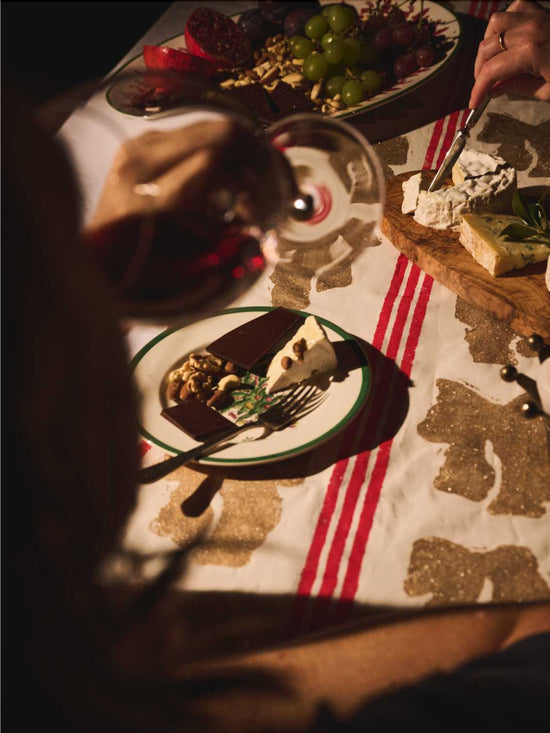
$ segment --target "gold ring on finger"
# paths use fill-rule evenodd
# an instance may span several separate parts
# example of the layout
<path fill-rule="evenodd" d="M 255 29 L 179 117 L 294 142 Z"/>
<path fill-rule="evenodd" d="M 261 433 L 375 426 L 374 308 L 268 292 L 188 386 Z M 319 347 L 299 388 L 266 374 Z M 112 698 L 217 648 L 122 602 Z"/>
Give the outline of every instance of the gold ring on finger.
<path fill-rule="evenodd" d="M 507 49 L 504 39 L 505 33 L 505 31 L 503 31 L 499 34 L 498 39 L 498 41 L 501 49 L 503 50 L 501 51 L 506 51 Z"/>

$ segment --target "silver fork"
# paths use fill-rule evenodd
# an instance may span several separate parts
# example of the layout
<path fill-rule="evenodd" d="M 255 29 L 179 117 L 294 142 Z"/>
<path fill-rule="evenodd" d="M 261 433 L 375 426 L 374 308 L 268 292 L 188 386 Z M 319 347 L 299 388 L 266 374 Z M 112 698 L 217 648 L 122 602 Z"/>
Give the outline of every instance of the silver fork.
<path fill-rule="evenodd" d="M 254 428 L 263 427 L 263 433 L 257 439 L 262 439 L 279 430 L 283 429 L 296 420 L 303 417 L 318 407 L 325 397 L 324 392 L 314 385 L 299 385 L 294 388 L 278 402 L 270 407 L 254 421 L 241 426 L 235 425 L 222 435 L 204 443 L 188 451 L 183 452 L 164 461 L 145 468 L 139 469 L 137 473 L 137 481 L 141 484 L 153 483 L 194 459 L 224 448 L 226 440 Z"/>

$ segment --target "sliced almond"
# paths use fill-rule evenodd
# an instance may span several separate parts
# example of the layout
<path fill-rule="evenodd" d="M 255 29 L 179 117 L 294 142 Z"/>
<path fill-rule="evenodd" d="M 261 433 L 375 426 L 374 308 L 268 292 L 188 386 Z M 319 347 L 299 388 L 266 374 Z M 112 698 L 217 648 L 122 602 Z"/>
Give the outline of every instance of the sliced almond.
<path fill-rule="evenodd" d="M 293 73 L 288 74 L 282 78 L 283 81 L 289 84 L 297 84 L 304 80 L 303 74 L 297 72 L 293 72 Z"/>

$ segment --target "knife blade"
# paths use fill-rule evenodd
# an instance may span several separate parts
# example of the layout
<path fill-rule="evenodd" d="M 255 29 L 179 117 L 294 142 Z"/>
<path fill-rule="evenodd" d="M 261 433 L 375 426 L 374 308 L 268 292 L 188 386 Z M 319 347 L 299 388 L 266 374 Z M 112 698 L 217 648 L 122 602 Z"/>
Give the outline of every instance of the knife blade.
<path fill-rule="evenodd" d="M 491 97 L 487 97 L 482 104 L 470 112 L 465 123 L 464 127 L 459 130 L 445 156 L 443 161 L 429 187 L 427 191 L 432 192 L 438 190 L 449 175 L 453 167 L 465 146 L 471 130 L 480 119 Z"/>

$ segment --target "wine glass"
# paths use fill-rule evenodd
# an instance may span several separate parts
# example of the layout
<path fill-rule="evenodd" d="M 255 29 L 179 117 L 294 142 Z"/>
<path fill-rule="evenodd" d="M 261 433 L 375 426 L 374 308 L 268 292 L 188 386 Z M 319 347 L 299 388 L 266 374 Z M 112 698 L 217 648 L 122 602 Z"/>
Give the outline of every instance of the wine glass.
<path fill-rule="evenodd" d="M 159 206 L 159 187 L 154 181 L 140 180 L 130 193 L 140 199 L 139 216 L 88 241 L 113 288 L 123 317 L 134 322 L 172 323 L 195 320 L 234 304 L 270 266 L 284 262 L 292 267 L 292 253 L 298 249 L 323 250 L 321 269 L 349 255 L 350 246 L 345 237 L 346 228 L 352 227 L 362 240 L 373 239 L 382 214 L 385 188 L 381 167 L 370 143 L 349 124 L 314 112 L 289 116 L 266 128 L 246 116 L 241 108 L 230 107 L 225 98 L 205 97 L 203 87 L 185 76 L 162 78 L 155 73 L 155 86 L 173 87 L 176 110 L 165 106 L 163 119 L 132 126 L 136 130 L 182 127 L 201 115 L 229 117 L 255 141 L 257 160 L 243 164 L 228 151 L 236 175 L 213 176 L 200 206 L 201 228 L 190 228 L 185 216 Z M 118 81 L 108 90 L 120 109 L 136 116 L 136 95 L 142 94 L 141 80 L 135 76 L 128 81 Z M 258 187 L 252 196 L 246 168 L 252 166 L 252 186 Z M 154 99 L 145 98 L 146 109 L 154 109 Z M 185 88 L 185 106 L 182 106 L 182 84 Z M 130 133 L 123 131 L 119 138 L 127 139 Z M 150 94 L 151 78 L 144 93 Z"/>

